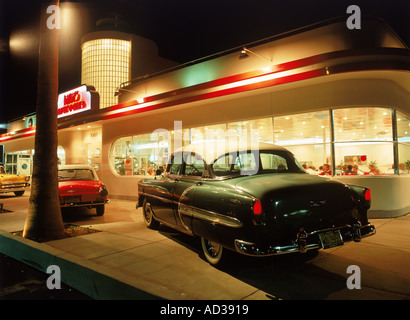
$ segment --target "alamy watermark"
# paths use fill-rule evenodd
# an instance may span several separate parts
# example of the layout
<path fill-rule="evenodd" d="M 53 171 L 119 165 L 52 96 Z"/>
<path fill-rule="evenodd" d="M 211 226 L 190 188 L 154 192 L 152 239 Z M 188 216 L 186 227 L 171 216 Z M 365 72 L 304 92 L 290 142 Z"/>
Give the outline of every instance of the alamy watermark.
<path fill-rule="evenodd" d="M 166 129 L 157 129 L 152 132 L 151 136 L 151 140 L 156 145 L 152 148 L 151 159 L 168 158 L 174 153 L 173 164 L 181 164 L 184 162 L 192 165 L 195 158 L 188 155 L 197 154 L 203 157 L 206 161 L 214 160 L 219 156 L 227 154 L 232 156 L 223 158 L 219 165 L 228 164 L 221 162 L 237 158 L 241 151 L 241 174 L 248 175 L 254 174 L 258 171 L 259 161 L 255 161 L 259 156 L 259 130 L 251 128 L 249 129 L 244 128 L 238 129 L 206 128 L 202 130 L 192 128 L 188 130 L 183 130 L 182 125 L 182 121 L 174 121 L 174 128 L 171 132 Z M 182 150 L 182 146 L 191 144 L 189 150 Z"/>
<path fill-rule="evenodd" d="M 349 265 L 346 271 L 346 273 L 351 274 L 351 276 L 349 276 L 346 282 L 346 284 L 347 288 L 351 290 L 356 289 L 361 289 L 361 271 L 359 266 L 355 265 Z"/>
<path fill-rule="evenodd" d="M 47 7 L 47 14 L 51 14 L 48 18 L 46 22 L 47 28 L 51 30 L 54 29 L 61 29 L 61 20 L 60 7 L 56 5 L 51 5 Z"/>
<path fill-rule="evenodd" d="M 56 265 L 49 265 L 46 271 L 47 273 L 52 275 L 48 277 L 46 284 L 48 289 L 52 290 L 55 289 L 61 289 L 61 272 L 60 268 Z"/>
<path fill-rule="evenodd" d="M 356 29 L 361 29 L 361 8 L 357 5 L 349 5 L 347 8 L 346 13 L 351 14 L 348 18 L 346 22 L 347 28 L 351 30 Z M 47 7 L 47 14 L 52 14 L 48 18 L 46 24 L 49 29 L 61 29 L 61 20 L 60 7 L 56 5 L 51 5 Z"/>
<path fill-rule="evenodd" d="M 347 9 L 346 13 L 351 14 L 351 16 L 349 16 L 346 22 L 346 25 L 349 30 L 357 29 L 361 29 L 361 11 L 359 6 L 355 5 L 350 5 Z"/>

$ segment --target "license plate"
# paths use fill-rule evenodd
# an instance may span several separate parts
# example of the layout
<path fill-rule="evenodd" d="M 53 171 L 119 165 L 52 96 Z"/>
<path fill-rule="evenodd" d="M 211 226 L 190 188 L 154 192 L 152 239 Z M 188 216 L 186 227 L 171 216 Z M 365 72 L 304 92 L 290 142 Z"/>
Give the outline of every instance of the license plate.
<path fill-rule="evenodd" d="M 319 233 L 319 237 L 322 244 L 322 247 L 325 249 L 329 248 L 343 245 L 343 239 L 341 235 L 340 230 L 333 230 L 327 232 Z"/>
<path fill-rule="evenodd" d="M 81 196 L 66 196 L 68 197 L 64 197 L 63 200 L 65 204 L 73 203 L 77 203 L 81 202 Z"/>

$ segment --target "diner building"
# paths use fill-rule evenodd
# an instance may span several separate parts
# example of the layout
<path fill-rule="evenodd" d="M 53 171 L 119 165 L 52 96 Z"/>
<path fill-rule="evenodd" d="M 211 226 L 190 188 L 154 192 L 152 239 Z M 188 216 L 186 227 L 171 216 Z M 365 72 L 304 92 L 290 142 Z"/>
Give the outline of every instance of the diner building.
<path fill-rule="evenodd" d="M 165 167 L 168 156 L 175 148 L 186 144 L 219 139 L 250 139 L 284 146 L 292 152 L 309 173 L 351 184 L 369 187 L 372 193 L 372 205 L 369 212 L 370 218 L 393 217 L 410 213 L 410 73 L 410 57 L 408 47 L 384 21 L 376 18 L 362 20 L 361 29 L 348 29 L 345 17 L 329 20 L 254 42 L 194 61 L 135 77 L 121 84 L 114 94 L 119 102 L 110 106 L 95 106 L 99 93 L 93 83 L 86 83 L 68 93 L 62 93 L 63 98 L 70 94 L 75 106 L 95 105 L 89 108 L 77 108 L 75 113 L 68 112 L 59 118 L 59 141 L 58 156 L 62 164 L 87 163 L 94 166 L 113 198 L 137 199 L 137 181 L 146 178 L 154 178 L 155 171 Z M 28 124 L 28 117 L 9 124 L 9 132 L 0 136 L 0 144 L 4 145 L 6 171 L 21 173 L 21 164 L 31 158 L 34 151 L 35 115 L 29 115 L 33 120 Z"/>

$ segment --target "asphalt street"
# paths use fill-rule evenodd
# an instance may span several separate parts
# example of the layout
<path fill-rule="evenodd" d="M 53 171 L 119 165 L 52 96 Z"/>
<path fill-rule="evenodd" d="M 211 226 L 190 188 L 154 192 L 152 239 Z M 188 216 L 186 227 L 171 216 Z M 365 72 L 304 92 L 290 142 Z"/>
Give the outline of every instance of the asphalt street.
<path fill-rule="evenodd" d="M 63 283 L 62 282 L 60 288 L 49 289 L 47 286 L 47 281 L 50 276 L 53 276 L 53 273 L 47 274 L 41 272 L 36 269 L 3 254 L 0 254 L 0 300 L 91 300 L 91 298 L 83 294 L 77 290 Z"/>

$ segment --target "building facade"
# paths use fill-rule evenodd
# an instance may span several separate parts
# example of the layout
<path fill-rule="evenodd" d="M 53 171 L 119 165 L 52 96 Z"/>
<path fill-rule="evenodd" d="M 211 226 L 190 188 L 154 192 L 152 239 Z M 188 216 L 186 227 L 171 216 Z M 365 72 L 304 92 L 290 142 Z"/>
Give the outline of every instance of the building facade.
<path fill-rule="evenodd" d="M 112 197 L 135 199 L 137 194 L 137 183 L 139 179 L 151 177 L 154 171 L 165 166 L 167 157 L 177 146 L 212 139 L 249 139 L 282 145 L 292 151 L 310 174 L 323 174 L 328 178 L 371 188 L 373 197 L 369 215 L 374 218 L 398 216 L 410 212 L 410 200 L 407 194 L 410 186 L 410 68 L 409 49 L 383 21 L 375 19 L 363 22 L 363 30 L 348 30 L 345 21 L 332 20 L 262 40 L 184 65 L 125 82 L 119 87 L 118 104 L 97 110 L 91 110 L 59 120 L 59 140 L 65 163 L 90 163 L 97 168 Z M 32 149 L 32 133 L 22 130 L 19 137 L 8 134 L 0 136 L 6 155 Z M 328 166 L 331 170 L 325 173 L 322 167 Z"/>

